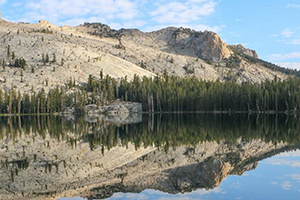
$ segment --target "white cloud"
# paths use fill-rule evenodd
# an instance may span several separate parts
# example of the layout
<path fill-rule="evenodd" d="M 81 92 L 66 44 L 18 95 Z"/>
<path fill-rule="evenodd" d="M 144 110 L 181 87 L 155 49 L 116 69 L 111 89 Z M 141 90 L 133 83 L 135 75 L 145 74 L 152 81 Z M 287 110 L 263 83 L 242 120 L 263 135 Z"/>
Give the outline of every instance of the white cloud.
<path fill-rule="evenodd" d="M 197 3 L 198 1 L 198 3 L 201 2 L 205 2 L 207 0 L 189 0 L 189 2 L 193 3 L 193 2 Z"/>
<path fill-rule="evenodd" d="M 193 199 L 192 197 L 185 196 L 187 197 L 181 196 L 174 196 L 176 197 L 172 196 L 168 196 L 170 197 L 161 197 L 157 199 L 160 200 L 195 200 L 197 199 Z"/>
<path fill-rule="evenodd" d="M 198 25 L 193 26 L 193 28 L 200 31 L 204 31 L 207 30 L 212 31 L 217 33 L 221 31 L 222 29 L 226 27 L 225 25 L 217 26 L 211 26 L 202 24 L 198 24 Z"/>
<path fill-rule="evenodd" d="M 238 31 L 233 31 L 228 33 L 230 34 L 230 35 L 234 37 L 240 37 L 241 35 L 242 34 Z"/>
<path fill-rule="evenodd" d="M 115 199 L 127 199 L 140 200 L 144 200 L 149 199 L 146 195 L 142 194 L 130 193 L 115 193 L 112 197 Z"/>
<path fill-rule="evenodd" d="M 297 151 L 291 151 L 282 153 L 276 156 L 277 157 L 300 157 L 300 150 L 295 150 Z"/>
<path fill-rule="evenodd" d="M 12 7 L 18 7 L 22 6 L 22 3 L 18 2 L 16 2 L 12 4 Z"/>
<path fill-rule="evenodd" d="M 157 9 L 149 13 L 153 17 L 152 20 L 160 24 L 187 24 L 193 22 L 199 21 L 201 16 L 206 16 L 211 14 L 215 12 L 215 8 L 217 4 L 216 2 L 209 0 L 188 0 L 190 1 L 180 2 L 174 2 L 162 3 L 164 4 L 159 3 L 155 4 L 157 7 Z"/>
<path fill-rule="evenodd" d="M 195 194 L 200 195 L 206 195 L 212 193 L 221 193 L 225 192 L 219 187 L 216 187 L 216 188 L 208 190 L 204 189 L 199 189 L 194 192 Z"/>
<path fill-rule="evenodd" d="M 285 159 L 273 159 L 269 161 L 268 160 L 267 164 L 274 165 L 284 165 L 292 167 L 300 167 L 300 161 L 291 160 Z"/>
<path fill-rule="evenodd" d="M 278 65 L 285 68 L 294 69 L 300 70 L 300 62 L 278 62 L 280 63 L 275 63 Z"/>
<path fill-rule="evenodd" d="M 287 38 L 291 37 L 291 36 L 295 33 L 290 30 L 292 29 L 286 29 L 282 31 L 281 34 L 283 36 Z"/>
<path fill-rule="evenodd" d="M 8 1 L 5 0 L 0 0 L 0 5 L 4 4 Z"/>
<path fill-rule="evenodd" d="M 284 181 L 281 185 L 284 190 L 290 190 L 292 186 L 291 182 L 287 181 L 285 183 Z"/>
<path fill-rule="evenodd" d="M 86 198 L 76 197 L 71 198 L 63 197 L 57 200 L 88 200 Z"/>
<path fill-rule="evenodd" d="M 45 19 L 49 21 L 58 25 L 65 25 L 65 21 L 71 23 L 70 25 L 79 25 L 74 23 L 80 19 L 84 20 L 93 17 L 98 19 L 102 22 L 103 21 L 112 21 L 116 20 L 127 21 L 135 20 L 140 14 L 139 5 L 145 3 L 140 1 L 122 0 L 63 0 L 65 1 L 55 0 L 50 1 L 48 0 L 36 0 L 32 1 L 26 1 L 28 2 L 25 7 L 28 11 L 25 14 L 26 21 L 37 21 L 40 19 Z M 71 20 L 74 19 L 74 22 Z"/>
<path fill-rule="evenodd" d="M 173 195 L 163 192 L 151 189 L 147 189 L 142 192 L 141 194 L 145 194 L 150 199 L 155 199 L 152 197 L 158 197 L 156 196 L 160 197 L 156 199 L 161 200 L 196 200 L 203 199 L 200 197 L 213 193 L 221 193 L 225 194 L 225 192 L 219 187 L 209 190 L 203 189 L 200 189 L 196 190 L 190 193 L 180 194 Z M 124 197 L 124 195 L 121 196 L 120 194 L 124 194 L 122 193 L 117 193 L 119 194 L 117 197 L 120 198 Z M 116 194 L 115 193 L 113 197 L 116 197 Z"/>
<path fill-rule="evenodd" d="M 300 38 L 298 39 L 294 39 L 286 43 L 290 44 L 299 45 L 300 45 Z"/>
<path fill-rule="evenodd" d="M 269 59 L 267 60 L 272 60 L 273 62 L 276 61 L 282 61 L 292 59 L 299 59 L 300 57 L 300 52 L 291 52 L 293 53 L 283 54 L 272 54 L 268 56 L 265 56 Z"/>
<path fill-rule="evenodd" d="M 297 181 L 300 182 L 300 174 L 294 174 L 290 176 L 293 177 L 291 178 Z"/>
<path fill-rule="evenodd" d="M 35 23 L 42 19 L 46 20 L 56 25 L 69 25 L 73 26 L 81 24 L 85 22 L 99 22 L 104 23 L 116 29 L 123 28 L 138 28 L 144 31 L 151 31 L 171 26 L 179 27 L 181 26 L 203 31 L 208 30 L 216 32 L 220 32 L 225 25 L 214 25 L 204 22 L 203 18 L 214 13 L 215 9 L 218 4 L 218 0 L 198 0 L 174 1 L 160 0 L 152 2 L 145 0 L 62 0 L 25 0 L 20 3 L 12 4 L 11 7 L 18 7 L 22 6 L 24 12 L 20 13 L 7 20 L 14 21 L 21 21 Z M 0 3 L 6 1 L 8 0 L 0 0 Z"/>
<path fill-rule="evenodd" d="M 287 8 L 300 8 L 300 5 L 298 4 L 289 4 L 288 3 Z"/>

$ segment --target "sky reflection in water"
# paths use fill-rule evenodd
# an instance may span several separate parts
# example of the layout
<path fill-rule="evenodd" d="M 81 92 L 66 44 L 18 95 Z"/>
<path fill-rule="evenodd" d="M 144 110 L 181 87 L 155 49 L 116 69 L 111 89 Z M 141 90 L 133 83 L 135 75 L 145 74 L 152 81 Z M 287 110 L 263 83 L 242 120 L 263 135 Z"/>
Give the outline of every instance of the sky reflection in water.
<path fill-rule="evenodd" d="M 150 200 L 154 199 L 161 200 L 197 200 L 230 199 L 251 199 L 255 200 L 264 199 L 281 200 L 283 199 L 296 200 L 300 198 L 300 150 L 282 153 L 259 162 L 258 167 L 254 170 L 245 172 L 242 176 L 234 175 L 229 175 L 220 185 L 220 186 L 210 190 L 200 189 L 190 193 L 173 195 L 149 189 L 144 191 L 139 194 L 129 193 L 116 193 L 108 200 Z M 62 198 L 59 200 L 78 200 L 83 198 Z"/>

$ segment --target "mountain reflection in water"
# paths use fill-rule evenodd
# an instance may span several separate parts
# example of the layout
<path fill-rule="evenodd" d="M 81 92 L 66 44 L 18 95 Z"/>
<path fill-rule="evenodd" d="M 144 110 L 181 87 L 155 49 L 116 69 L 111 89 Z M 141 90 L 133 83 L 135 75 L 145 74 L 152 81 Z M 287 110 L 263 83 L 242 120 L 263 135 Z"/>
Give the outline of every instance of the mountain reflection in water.
<path fill-rule="evenodd" d="M 299 124 L 299 118 L 284 115 L 213 115 L 196 114 L 168 115 L 161 115 L 143 116 L 143 121 L 133 124 L 115 124 L 111 121 L 99 120 L 88 121 L 84 118 L 68 119 L 57 116 L 42 116 L 2 117 L 0 123 L 0 135 L 1 139 L 0 150 L 0 199 L 53 199 L 65 196 L 73 197 L 80 196 L 90 199 L 96 199 L 107 198 L 118 192 L 127 193 L 139 193 L 147 189 L 153 189 L 172 194 L 191 192 L 201 188 L 206 190 L 218 187 L 227 175 L 240 175 L 257 167 L 258 162 L 282 152 L 300 149 Z"/>

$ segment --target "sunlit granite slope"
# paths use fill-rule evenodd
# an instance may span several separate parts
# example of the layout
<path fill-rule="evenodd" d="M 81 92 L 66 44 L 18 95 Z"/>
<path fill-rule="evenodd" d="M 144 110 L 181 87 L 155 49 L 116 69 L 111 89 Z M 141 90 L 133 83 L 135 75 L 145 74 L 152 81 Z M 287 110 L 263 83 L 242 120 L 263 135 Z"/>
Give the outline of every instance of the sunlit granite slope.
<path fill-rule="evenodd" d="M 117 79 L 126 76 L 130 81 L 135 75 L 153 77 L 157 74 L 161 74 L 166 70 L 172 75 L 184 77 L 193 76 L 205 80 L 227 80 L 234 76 L 237 82 L 259 82 L 267 80 L 280 79 L 286 79 L 291 71 L 285 74 L 283 68 L 259 60 L 255 51 L 247 49 L 241 45 L 233 46 L 228 45 L 215 33 L 208 31 L 202 32 L 184 28 L 167 27 L 163 29 L 147 33 L 134 29 L 127 29 L 113 30 L 107 25 L 99 23 L 85 23 L 76 27 L 66 26 L 59 27 L 41 19 L 37 24 L 22 23 L 16 23 L 0 20 L 0 54 L 1 64 L 0 89 L 7 90 L 14 88 L 23 92 L 30 92 L 33 86 L 38 91 L 44 88 L 46 92 L 51 88 L 64 85 L 71 79 L 75 81 L 77 85 L 84 85 L 91 74 L 98 79 L 100 71 Z M 22 67 L 14 66 L 15 59 L 22 59 L 26 61 L 26 66 Z"/>

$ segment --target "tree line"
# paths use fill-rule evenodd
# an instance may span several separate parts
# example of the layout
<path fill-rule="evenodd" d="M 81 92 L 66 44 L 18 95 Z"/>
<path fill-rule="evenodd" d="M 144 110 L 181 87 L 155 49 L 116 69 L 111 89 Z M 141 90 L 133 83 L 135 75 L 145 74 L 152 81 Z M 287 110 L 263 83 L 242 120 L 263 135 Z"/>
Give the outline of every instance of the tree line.
<path fill-rule="evenodd" d="M 273 81 L 267 80 L 261 83 L 254 83 L 246 82 L 239 84 L 234 81 L 208 81 L 200 80 L 195 77 L 184 77 L 170 76 L 165 72 L 162 77 L 158 76 L 153 78 L 144 77 L 141 79 L 135 75 L 133 80 L 129 82 L 124 79 L 121 79 L 118 94 L 120 99 L 134 101 L 143 103 L 143 111 L 156 112 L 164 111 L 169 112 L 173 111 L 180 112 L 188 111 L 193 112 L 205 112 L 214 111 L 237 112 L 297 112 L 300 107 L 300 79 L 296 77 L 292 77 L 285 80 L 278 80 L 276 77 Z"/>
<path fill-rule="evenodd" d="M 139 77 L 135 75 L 132 81 L 128 81 L 126 77 L 119 80 L 114 79 L 108 75 L 104 76 L 102 70 L 97 78 L 91 75 L 85 85 L 79 86 L 75 84 L 75 80 L 71 79 L 66 85 L 50 89 L 46 94 L 44 89 L 37 92 L 32 88 L 31 92 L 24 93 L 22 94 L 14 89 L 7 91 L 0 90 L 0 112 L 10 114 L 27 114 L 31 113 L 35 114 L 63 112 L 67 108 L 74 108 L 77 113 L 82 113 L 85 105 L 92 104 L 99 106 L 112 103 L 115 100 L 130 101 L 142 103 L 143 111 L 148 112 L 259 112 L 291 112 L 295 113 L 299 111 L 300 107 L 300 78 L 292 77 L 285 80 L 278 80 L 277 78 L 260 83 L 254 83 L 246 82 L 239 84 L 233 81 L 210 81 L 200 80 L 195 77 L 180 77 L 168 75 L 166 71 L 162 76 L 150 77 Z"/>

